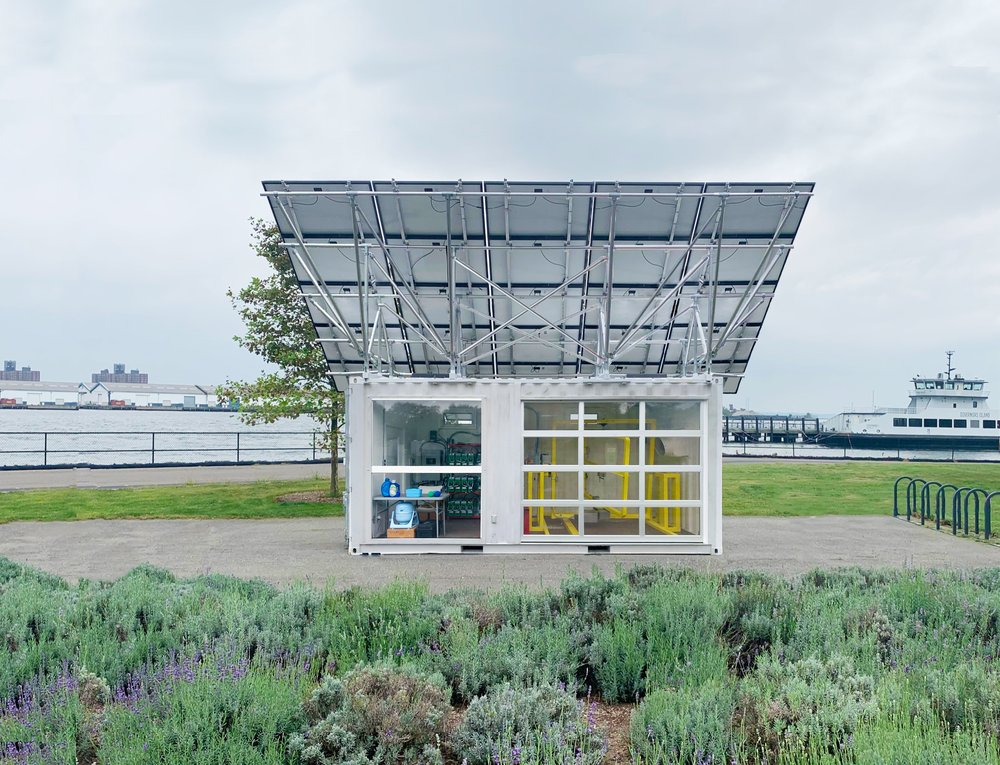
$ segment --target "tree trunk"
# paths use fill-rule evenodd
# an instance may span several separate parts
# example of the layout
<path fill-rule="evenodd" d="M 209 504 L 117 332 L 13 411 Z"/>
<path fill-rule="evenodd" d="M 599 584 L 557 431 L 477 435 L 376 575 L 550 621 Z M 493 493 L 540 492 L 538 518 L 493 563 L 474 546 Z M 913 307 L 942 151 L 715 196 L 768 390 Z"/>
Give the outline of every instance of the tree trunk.
<path fill-rule="evenodd" d="M 330 427 L 329 440 L 331 451 L 330 482 L 330 495 L 336 498 L 339 494 L 339 435 L 338 428 L 340 417 L 340 408 L 335 389 L 331 390 L 332 406 L 331 405 L 329 427 Z"/>
<path fill-rule="evenodd" d="M 330 480 L 330 494 L 333 498 L 338 496 L 339 482 L 339 466 L 338 462 L 339 442 L 337 430 L 337 419 L 335 415 L 331 423 L 330 441 L 331 451 Z"/>

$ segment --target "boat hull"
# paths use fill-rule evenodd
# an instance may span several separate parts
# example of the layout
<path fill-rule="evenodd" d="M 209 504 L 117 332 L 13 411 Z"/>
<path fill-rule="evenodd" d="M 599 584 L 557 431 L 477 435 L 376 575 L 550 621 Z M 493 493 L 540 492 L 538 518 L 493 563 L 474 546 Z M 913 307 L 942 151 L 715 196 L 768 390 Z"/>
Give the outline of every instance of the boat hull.
<path fill-rule="evenodd" d="M 1000 432 L 993 436 L 923 435 L 873 434 L 857 433 L 833 433 L 828 432 L 818 435 L 817 442 L 822 445 L 839 448 L 868 449 L 951 450 L 976 451 L 1000 451 Z"/>

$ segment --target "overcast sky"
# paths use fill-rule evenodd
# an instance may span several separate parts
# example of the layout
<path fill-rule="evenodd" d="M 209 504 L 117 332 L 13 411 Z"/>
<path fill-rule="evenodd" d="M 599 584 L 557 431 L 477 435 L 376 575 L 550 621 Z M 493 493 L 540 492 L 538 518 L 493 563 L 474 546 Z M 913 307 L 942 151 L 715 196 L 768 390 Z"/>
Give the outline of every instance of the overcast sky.
<path fill-rule="evenodd" d="M 224 293 L 260 270 L 248 247 L 248 217 L 269 215 L 259 187 L 264 178 L 466 178 L 703 181 L 815 181 L 818 185 L 740 392 L 727 400 L 760 410 L 837 412 L 851 405 L 904 405 L 909 376 L 943 370 L 946 350 L 955 350 L 958 371 L 1000 381 L 1000 2 L 975 2 L 582 2 L 173 2 L 0 0 L 0 321 L 0 356 L 41 370 L 45 379 L 77 381 L 118 361 L 148 372 L 153 382 L 215 382 L 254 375 L 262 365 L 230 340 L 241 329 Z"/>

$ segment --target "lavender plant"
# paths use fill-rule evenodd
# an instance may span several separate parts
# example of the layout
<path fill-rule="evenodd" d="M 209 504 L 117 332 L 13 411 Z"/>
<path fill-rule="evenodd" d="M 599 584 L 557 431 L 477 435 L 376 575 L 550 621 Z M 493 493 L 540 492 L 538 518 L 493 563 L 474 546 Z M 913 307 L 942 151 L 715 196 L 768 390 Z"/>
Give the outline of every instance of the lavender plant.
<path fill-rule="evenodd" d="M 449 743 L 456 759 L 472 765 L 599 765 L 603 760 L 606 750 L 604 739 L 596 728 L 593 702 L 589 699 L 579 700 L 563 689 L 550 685 L 523 688 L 507 684 L 496 688 L 473 700 Z"/>
<path fill-rule="evenodd" d="M 633 713 L 630 724 L 630 744 L 635 760 L 648 765 L 727 765 L 743 747 L 738 730 L 734 731 L 732 721 L 736 700 L 735 688 L 716 682 L 697 687 L 684 687 L 674 690 L 659 690 L 646 697 Z"/>
<path fill-rule="evenodd" d="M 359 667 L 341 680 L 327 677 L 302 706 L 308 727 L 290 739 L 289 751 L 306 765 L 441 765 L 443 761 L 439 747 L 444 731 L 444 721 L 449 709 L 447 689 L 441 676 L 427 676 L 407 666 L 382 665 Z"/>

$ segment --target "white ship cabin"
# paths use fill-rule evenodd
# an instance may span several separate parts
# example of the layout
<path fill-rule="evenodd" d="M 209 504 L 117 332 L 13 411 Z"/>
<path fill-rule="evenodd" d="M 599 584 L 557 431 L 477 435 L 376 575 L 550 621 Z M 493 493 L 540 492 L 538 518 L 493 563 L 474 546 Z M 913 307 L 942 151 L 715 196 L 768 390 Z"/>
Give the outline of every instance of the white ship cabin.
<path fill-rule="evenodd" d="M 998 421 L 995 414 L 990 412 L 988 401 L 989 393 L 984 379 L 939 374 L 935 376 L 917 376 L 912 379 L 913 389 L 909 392 L 910 402 L 906 408 L 878 408 L 870 412 L 844 412 L 824 422 L 824 430 L 829 433 L 878 434 L 907 434 L 942 435 L 942 429 L 957 436 L 966 435 L 972 436 L 977 431 L 986 436 L 998 430 Z"/>

